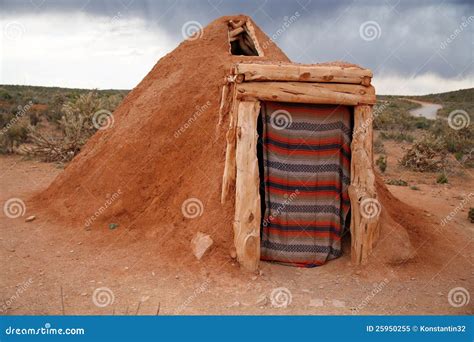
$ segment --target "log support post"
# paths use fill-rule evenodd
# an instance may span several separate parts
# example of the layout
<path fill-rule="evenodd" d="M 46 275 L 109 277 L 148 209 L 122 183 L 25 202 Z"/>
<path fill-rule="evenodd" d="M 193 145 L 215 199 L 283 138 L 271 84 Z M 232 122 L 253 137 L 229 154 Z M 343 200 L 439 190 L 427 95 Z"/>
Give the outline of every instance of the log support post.
<path fill-rule="evenodd" d="M 236 134 L 236 184 L 235 207 L 234 230 L 234 240 L 236 251 L 238 261 L 243 268 L 249 271 L 254 271 L 258 269 L 260 257 L 260 224 L 261 216 L 259 186 L 259 173 L 257 155 L 257 144 L 258 140 L 257 127 L 257 123 L 260 107 L 259 101 L 240 101 L 238 109 L 238 116 Z"/>
<path fill-rule="evenodd" d="M 365 264 L 378 238 L 379 232 L 379 219 L 382 208 L 380 203 L 377 198 L 377 194 L 375 184 L 375 176 L 373 168 L 373 160 L 372 143 L 373 137 L 372 124 L 373 118 L 371 105 L 358 105 L 354 107 L 354 119 L 353 136 L 351 146 L 351 184 L 349 187 L 349 194 L 351 205 L 351 223 L 350 227 L 351 235 L 351 258 L 354 265 Z"/>

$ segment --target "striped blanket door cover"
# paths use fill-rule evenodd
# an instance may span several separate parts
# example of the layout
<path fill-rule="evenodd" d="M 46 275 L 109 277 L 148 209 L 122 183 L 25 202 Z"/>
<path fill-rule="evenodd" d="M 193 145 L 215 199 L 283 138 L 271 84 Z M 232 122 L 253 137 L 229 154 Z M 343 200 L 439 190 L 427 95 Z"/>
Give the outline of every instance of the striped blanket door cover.
<path fill-rule="evenodd" d="M 350 207 L 348 189 L 350 179 L 351 108 L 345 106 L 292 104 L 271 102 L 262 102 L 263 137 L 263 178 L 265 199 L 262 220 L 261 243 L 261 259 L 298 266 L 311 267 L 318 266 L 341 255 L 341 240 Z"/>

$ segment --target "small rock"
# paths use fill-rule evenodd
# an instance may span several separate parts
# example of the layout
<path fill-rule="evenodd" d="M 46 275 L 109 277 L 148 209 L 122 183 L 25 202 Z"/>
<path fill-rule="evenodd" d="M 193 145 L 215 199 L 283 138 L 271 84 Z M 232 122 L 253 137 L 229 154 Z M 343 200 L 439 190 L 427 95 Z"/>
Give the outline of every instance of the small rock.
<path fill-rule="evenodd" d="M 74 251 L 75 250 L 70 250 L 70 253 L 73 253 Z"/>
<path fill-rule="evenodd" d="M 130 268 L 127 266 L 123 269 L 128 270 Z"/>
<path fill-rule="evenodd" d="M 151 272 L 152 276 L 155 276 L 155 272 Z"/>
<path fill-rule="evenodd" d="M 301 291 L 306 293 L 310 293 L 312 292 L 308 289 L 303 289 Z"/>
<path fill-rule="evenodd" d="M 359 271 L 358 269 L 355 273 L 356 275 L 360 275 L 361 273 L 360 269 Z"/>
<path fill-rule="evenodd" d="M 85 292 L 81 293 L 81 296 L 87 296 L 87 294 L 88 293 Z"/>
<path fill-rule="evenodd" d="M 444 295 L 443 292 L 439 292 L 437 293 L 439 296 L 443 296 Z"/>
<path fill-rule="evenodd" d="M 417 278 L 414 277 L 409 278 L 413 281 Z"/>
<path fill-rule="evenodd" d="M 179 276 L 177 275 L 176 274 L 175 279 L 179 279 Z"/>
<path fill-rule="evenodd" d="M 258 277 L 256 276 L 252 276 L 251 280 L 254 281 L 258 279 Z"/>
<path fill-rule="evenodd" d="M 208 235 L 201 232 L 197 232 L 197 233 L 193 238 L 191 242 L 191 245 L 193 253 L 198 260 L 202 258 L 205 253 L 213 243 L 213 242 L 212 238 Z"/>
<path fill-rule="evenodd" d="M 320 289 L 324 289 L 324 286 L 323 285 L 319 285 L 318 288 Z"/>
<path fill-rule="evenodd" d="M 264 272 L 261 270 L 259 270 L 259 275 L 262 276 L 264 275 Z"/>
<path fill-rule="evenodd" d="M 76 243 L 79 245 L 80 245 L 83 243 L 81 242 Z"/>
<path fill-rule="evenodd" d="M 13 248 L 8 249 L 9 252 L 15 252 L 15 249 Z"/>
<path fill-rule="evenodd" d="M 149 300 L 150 296 L 145 296 L 141 297 L 140 301 L 143 302 L 147 302 L 145 301 Z"/>
<path fill-rule="evenodd" d="M 33 215 L 28 217 L 25 219 L 25 222 L 30 222 L 34 220 L 35 220 L 36 217 L 37 216 Z"/>
<path fill-rule="evenodd" d="M 232 259 L 236 259 L 237 258 L 236 249 L 234 248 L 233 247 L 230 251 L 230 256 Z"/>

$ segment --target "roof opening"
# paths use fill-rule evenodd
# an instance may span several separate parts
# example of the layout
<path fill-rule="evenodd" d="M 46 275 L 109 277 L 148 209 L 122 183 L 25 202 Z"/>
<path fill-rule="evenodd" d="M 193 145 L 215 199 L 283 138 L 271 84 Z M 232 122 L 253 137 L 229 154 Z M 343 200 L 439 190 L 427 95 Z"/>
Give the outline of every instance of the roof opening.
<path fill-rule="evenodd" d="M 232 55 L 257 56 L 263 56 L 263 52 L 259 45 L 252 25 L 249 21 L 245 20 L 236 21 L 230 20 L 228 24 L 229 30 L 229 35 L 230 51 Z"/>

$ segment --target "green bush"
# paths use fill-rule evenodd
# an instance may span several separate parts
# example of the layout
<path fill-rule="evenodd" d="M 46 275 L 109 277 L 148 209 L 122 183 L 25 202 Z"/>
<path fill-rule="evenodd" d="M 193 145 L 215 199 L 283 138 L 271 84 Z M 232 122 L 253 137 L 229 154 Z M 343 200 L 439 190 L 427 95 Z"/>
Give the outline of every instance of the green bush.
<path fill-rule="evenodd" d="M 446 149 L 442 140 L 431 135 L 425 135 L 421 140 L 416 142 L 408 149 L 400 160 L 399 164 L 404 167 L 414 171 L 424 172 L 431 171 L 440 171 L 445 169 L 446 163 Z"/>
<path fill-rule="evenodd" d="M 387 165 L 387 160 L 386 156 L 379 156 L 376 161 L 376 164 L 381 172 L 384 173 L 386 171 Z"/>
<path fill-rule="evenodd" d="M 440 174 L 437 178 L 436 181 L 439 184 L 444 184 L 448 183 L 448 179 L 445 173 Z"/>
<path fill-rule="evenodd" d="M 405 181 L 401 179 L 391 179 L 387 181 L 386 184 L 390 185 L 403 186 L 408 186 L 408 183 Z"/>
<path fill-rule="evenodd" d="M 28 137 L 28 130 L 24 125 L 16 124 L 6 130 L 2 130 L 0 133 L 0 153 L 13 153 L 15 147 L 17 147 L 22 143 L 26 142 Z"/>

